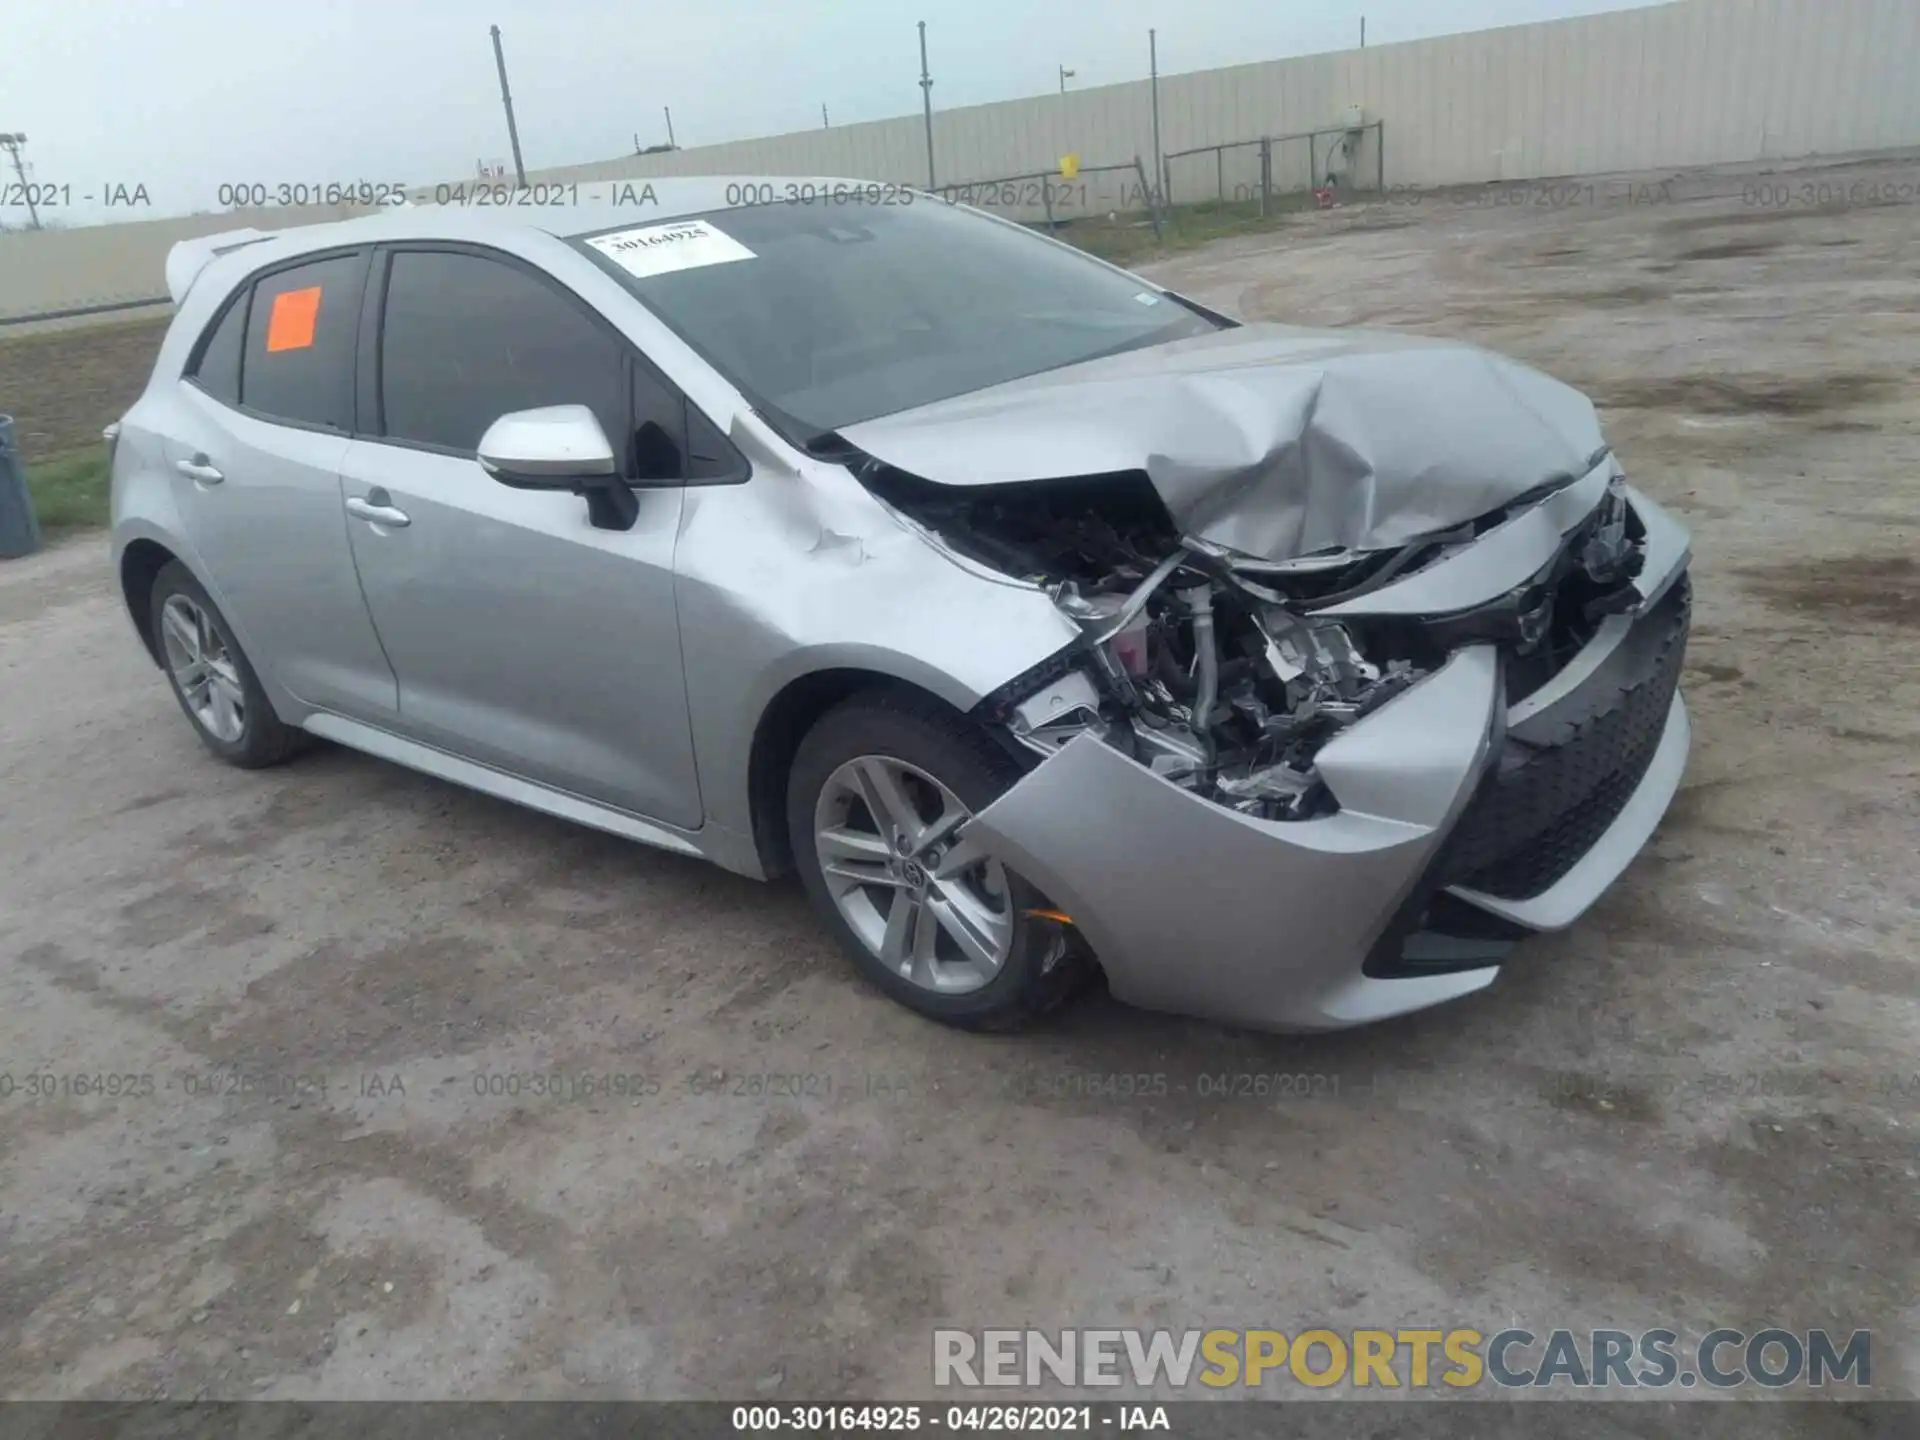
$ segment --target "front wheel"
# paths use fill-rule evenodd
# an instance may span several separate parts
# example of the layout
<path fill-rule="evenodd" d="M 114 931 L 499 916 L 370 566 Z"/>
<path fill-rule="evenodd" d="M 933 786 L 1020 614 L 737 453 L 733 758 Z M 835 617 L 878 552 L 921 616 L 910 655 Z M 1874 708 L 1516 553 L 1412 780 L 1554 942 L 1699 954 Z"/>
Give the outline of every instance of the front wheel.
<path fill-rule="evenodd" d="M 788 816 L 793 853 L 809 898 L 859 969 L 890 996 L 927 1017 L 966 1028 L 1011 1028 L 1042 1015 L 1067 999 L 1090 968 L 1078 945 L 1057 920 L 1044 917 L 1045 897 L 970 840 L 965 826 L 1019 778 L 1017 767 L 966 719 L 930 699 L 890 690 L 858 696 L 825 715 L 800 744 L 789 781 Z"/>

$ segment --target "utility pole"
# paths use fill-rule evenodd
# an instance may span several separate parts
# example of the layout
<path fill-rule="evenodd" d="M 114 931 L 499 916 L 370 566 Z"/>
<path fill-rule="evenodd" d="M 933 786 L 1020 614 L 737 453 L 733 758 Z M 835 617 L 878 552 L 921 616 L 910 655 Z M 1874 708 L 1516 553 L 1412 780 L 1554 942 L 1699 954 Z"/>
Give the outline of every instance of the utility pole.
<path fill-rule="evenodd" d="M 521 190 L 526 188 L 525 173 L 509 88 L 501 41 L 501 30 L 496 24 L 490 30 L 499 78 L 503 103 L 515 165 L 517 185 Z"/>
<path fill-rule="evenodd" d="M 30 228 L 38 231 L 41 227 L 33 197 L 32 191 L 20 153 L 28 138 L 25 133 L 0 133 L 0 147 L 7 150 L 20 183 L 22 195 L 28 206 L 30 218 Z"/>
<path fill-rule="evenodd" d="M 1364 49 L 1366 45 L 1366 18 L 1363 14 L 1360 18 L 1360 48 Z"/>
<path fill-rule="evenodd" d="M 1151 97 L 1155 161 L 1154 184 L 1157 191 L 1164 188 L 1165 163 L 1162 148 L 1157 66 L 1157 35 L 1154 29 L 1149 30 L 1150 49 Z"/>
<path fill-rule="evenodd" d="M 1062 95 L 1066 94 L 1066 80 L 1076 77 L 1076 71 L 1062 66 L 1059 69 L 1059 88 Z"/>
<path fill-rule="evenodd" d="M 675 139 L 671 117 L 670 107 L 663 106 L 668 139 L 669 149 L 677 149 L 677 143 Z"/>
<path fill-rule="evenodd" d="M 926 22 L 920 21 L 918 27 L 922 71 L 919 83 L 923 91 L 923 107 L 928 169 L 928 188 L 930 192 L 936 189 L 933 134 L 931 116 L 931 96 L 932 82 L 927 62 Z"/>
<path fill-rule="evenodd" d="M 826 104 L 823 101 L 821 106 L 823 129 L 830 128 L 830 123 Z"/>

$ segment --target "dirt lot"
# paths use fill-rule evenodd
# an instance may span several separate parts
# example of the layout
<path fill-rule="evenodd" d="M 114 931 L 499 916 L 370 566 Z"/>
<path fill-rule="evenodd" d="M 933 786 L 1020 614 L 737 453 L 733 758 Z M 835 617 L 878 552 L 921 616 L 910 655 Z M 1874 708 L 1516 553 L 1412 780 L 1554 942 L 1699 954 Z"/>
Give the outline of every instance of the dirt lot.
<path fill-rule="evenodd" d="M 820 936 L 793 886 L 762 887 L 335 750 L 259 776 L 222 769 L 199 749 L 122 616 L 96 538 L 0 570 L 0 1069 L 0 1394 L 15 1396 L 928 1396 L 931 1325 L 1529 1326 L 1873 1328 L 1875 1393 L 1920 1395 L 1920 1004 L 1916 1004 L 1920 812 L 1919 207 L 1822 203 L 1920 170 L 1911 163 L 1773 175 L 1639 177 L 1643 187 L 1436 198 L 1321 213 L 1162 263 L 1160 278 L 1250 318 L 1404 327 L 1484 341 L 1590 388 L 1635 479 L 1694 526 L 1698 606 L 1687 684 L 1697 731 L 1689 779 L 1657 842 L 1579 928 L 1527 946 L 1490 994 L 1374 1031 L 1308 1040 L 1254 1037 L 1090 1001 L 1042 1033 L 986 1040 L 933 1029 L 866 990 Z M 512 1077 L 552 1072 L 640 1077 L 618 1098 L 533 1098 Z M 1201 1076 L 1324 1076 L 1316 1099 L 1217 1098 Z M 1165 1074 L 1163 1097 L 1102 1095 L 1101 1076 Z M 760 1075 L 803 1076 L 808 1098 L 765 1098 Z M 1812 1434 L 1824 1412 L 1797 1408 L 1780 1428 Z"/>

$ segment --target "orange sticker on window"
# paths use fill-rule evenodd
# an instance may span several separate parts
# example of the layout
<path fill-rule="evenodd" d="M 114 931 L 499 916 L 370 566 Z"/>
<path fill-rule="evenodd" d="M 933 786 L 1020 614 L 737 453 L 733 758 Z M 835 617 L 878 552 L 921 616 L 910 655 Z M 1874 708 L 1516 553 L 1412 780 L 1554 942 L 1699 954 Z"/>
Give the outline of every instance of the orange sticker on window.
<path fill-rule="evenodd" d="M 269 320 L 266 347 L 268 353 L 312 347 L 314 340 L 316 323 L 322 296 L 322 287 L 315 286 L 281 293 L 274 298 Z"/>

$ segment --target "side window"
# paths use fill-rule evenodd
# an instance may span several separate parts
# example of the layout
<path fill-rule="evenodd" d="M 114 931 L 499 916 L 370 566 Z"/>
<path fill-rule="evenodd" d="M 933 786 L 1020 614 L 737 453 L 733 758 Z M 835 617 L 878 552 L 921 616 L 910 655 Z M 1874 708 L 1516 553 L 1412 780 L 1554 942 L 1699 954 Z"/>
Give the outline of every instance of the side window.
<path fill-rule="evenodd" d="M 352 362 L 365 257 L 347 254 L 268 274 L 255 284 L 246 327 L 245 351 L 240 380 L 240 402 L 245 408 L 271 418 L 344 431 L 353 429 Z"/>
<path fill-rule="evenodd" d="M 465 253 L 400 251 L 392 256 L 380 339 L 379 388 L 383 435 L 472 454 L 489 425 L 505 413 L 562 404 L 584 404 L 594 411 L 618 456 L 628 458 L 625 354 L 616 340 L 572 301 L 530 273 L 500 261 Z"/>
<path fill-rule="evenodd" d="M 636 480 L 685 480 L 691 483 L 729 482 L 747 479 L 749 471 L 744 459 L 713 423 L 674 386 L 645 363 L 636 363 L 633 399 L 633 466 L 629 473 Z"/>
<path fill-rule="evenodd" d="M 686 478 L 690 481 L 742 481 L 749 477 L 749 468 L 745 460 L 718 428 L 701 410 L 689 401 L 687 405 Z"/>
<path fill-rule="evenodd" d="M 241 361 L 251 286 L 247 286 L 231 298 L 212 328 L 199 344 L 198 357 L 189 368 L 188 374 L 209 396 L 229 406 L 240 404 Z"/>
<path fill-rule="evenodd" d="M 684 450 L 684 399 L 677 390 L 643 363 L 634 365 L 632 424 L 633 428 L 631 477 L 638 480 L 668 481 L 681 479 L 687 474 Z"/>

